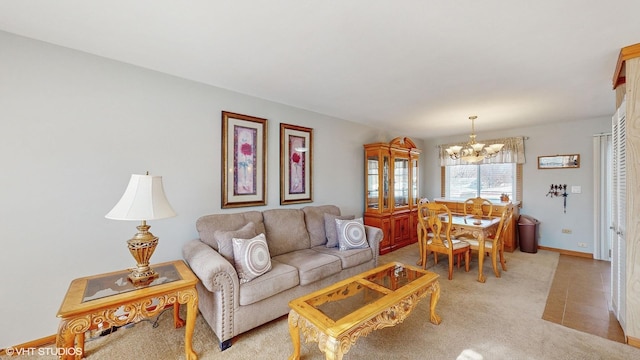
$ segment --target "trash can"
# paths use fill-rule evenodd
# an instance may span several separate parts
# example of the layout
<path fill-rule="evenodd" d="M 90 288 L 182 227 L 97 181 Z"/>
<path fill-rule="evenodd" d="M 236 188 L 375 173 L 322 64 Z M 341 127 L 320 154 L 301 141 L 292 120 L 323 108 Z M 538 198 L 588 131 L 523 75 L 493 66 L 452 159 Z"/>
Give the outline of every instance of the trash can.
<path fill-rule="evenodd" d="M 537 253 L 538 243 L 538 229 L 540 222 L 536 219 L 530 216 L 526 215 L 520 215 L 518 223 L 520 248 L 521 252 L 533 253 Z"/>

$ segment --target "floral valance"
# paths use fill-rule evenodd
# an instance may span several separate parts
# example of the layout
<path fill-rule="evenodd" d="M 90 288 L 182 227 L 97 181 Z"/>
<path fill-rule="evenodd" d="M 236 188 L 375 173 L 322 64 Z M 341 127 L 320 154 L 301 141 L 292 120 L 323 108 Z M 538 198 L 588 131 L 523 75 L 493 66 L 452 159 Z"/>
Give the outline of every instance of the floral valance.
<path fill-rule="evenodd" d="M 499 143 L 505 144 L 501 151 L 494 158 L 485 159 L 477 164 L 504 163 L 514 163 L 525 164 L 524 137 L 512 137 L 508 138 L 478 141 L 487 145 Z M 439 145 L 439 150 L 441 166 L 468 164 L 468 163 L 459 159 L 457 160 L 451 159 L 446 150 L 448 147 L 456 145 L 463 146 L 467 144 L 466 142 L 464 143 L 456 143 Z"/>

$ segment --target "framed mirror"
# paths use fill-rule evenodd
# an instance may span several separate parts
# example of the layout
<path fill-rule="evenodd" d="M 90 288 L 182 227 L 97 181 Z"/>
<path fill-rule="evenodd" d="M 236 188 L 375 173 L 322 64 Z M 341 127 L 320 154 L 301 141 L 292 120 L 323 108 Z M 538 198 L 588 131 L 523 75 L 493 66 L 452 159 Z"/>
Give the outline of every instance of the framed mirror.
<path fill-rule="evenodd" d="M 566 155 L 538 156 L 538 169 L 555 169 L 576 168 L 580 167 L 580 154 L 568 154 Z"/>

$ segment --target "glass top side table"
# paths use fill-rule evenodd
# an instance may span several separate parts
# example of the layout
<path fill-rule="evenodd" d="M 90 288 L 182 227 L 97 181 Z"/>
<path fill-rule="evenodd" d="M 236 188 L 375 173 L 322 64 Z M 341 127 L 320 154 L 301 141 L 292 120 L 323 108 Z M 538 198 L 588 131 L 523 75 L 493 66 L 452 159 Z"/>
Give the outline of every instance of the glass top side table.
<path fill-rule="evenodd" d="M 149 284 L 135 286 L 127 280 L 128 270 L 124 270 L 75 279 L 71 283 L 57 315 L 61 319 L 56 340 L 56 344 L 61 359 L 74 359 L 85 354 L 84 349 L 85 333 L 90 330 L 120 326 L 156 316 L 166 307 L 174 306 L 174 326 L 179 328 L 185 325 L 185 355 L 187 360 L 194 360 L 198 358 L 192 347 L 192 339 L 197 312 L 198 298 L 196 288 L 197 278 L 182 260 L 164 263 L 151 266 L 161 275 Z M 186 322 L 179 318 L 179 304 L 187 304 L 187 317 Z"/>

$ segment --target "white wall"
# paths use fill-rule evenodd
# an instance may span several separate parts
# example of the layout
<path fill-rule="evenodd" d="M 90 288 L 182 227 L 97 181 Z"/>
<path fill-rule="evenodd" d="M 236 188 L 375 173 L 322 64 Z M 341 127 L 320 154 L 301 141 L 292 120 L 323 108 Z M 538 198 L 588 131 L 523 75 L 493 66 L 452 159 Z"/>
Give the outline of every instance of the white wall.
<path fill-rule="evenodd" d="M 523 167 L 523 195 L 521 213 L 529 215 L 539 220 L 539 245 L 555 248 L 588 253 L 592 254 L 594 249 L 593 216 L 594 183 L 593 178 L 593 152 L 592 135 L 610 131 L 611 117 L 605 117 L 541 126 L 512 129 L 500 132 L 478 134 L 478 140 L 514 136 L 526 136 L 530 138 L 525 141 L 525 150 L 526 162 Z M 465 136 L 425 141 L 425 167 L 423 183 L 424 195 L 431 198 L 440 197 L 440 170 L 436 145 L 459 141 L 466 141 Z M 537 156 L 580 153 L 580 168 L 569 169 L 538 170 L 537 165 Z M 551 184 L 568 184 L 567 212 L 563 213 L 563 197 L 546 197 Z M 577 185 L 582 187 L 582 194 L 570 194 L 570 188 Z M 586 248 L 578 247 L 578 241 L 588 244 Z M 562 233 L 562 229 L 571 229 L 571 234 Z"/>
<path fill-rule="evenodd" d="M 167 196 L 179 216 L 150 222 L 151 230 L 161 241 L 151 262 L 159 262 L 181 258 L 181 246 L 196 236 L 195 221 L 201 215 L 226 211 L 260 210 L 279 206 L 279 122 L 314 128 L 314 205 L 337 204 L 344 213 L 363 214 L 363 144 L 393 138 L 370 127 L 184 80 L 133 66 L 0 32 L 0 200 L 0 292 L 0 320 L 0 349 L 55 334 L 59 322 L 55 316 L 71 279 L 130 267 L 135 264 L 124 243 L 135 233 L 137 223 L 109 220 L 103 217 L 121 197 L 131 173 L 162 175 Z M 221 114 L 225 110 L 268 119 L 267 194 L 268 206 L 222 210 L 220 164 Z"/>

